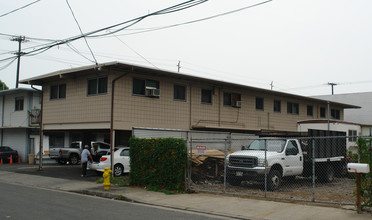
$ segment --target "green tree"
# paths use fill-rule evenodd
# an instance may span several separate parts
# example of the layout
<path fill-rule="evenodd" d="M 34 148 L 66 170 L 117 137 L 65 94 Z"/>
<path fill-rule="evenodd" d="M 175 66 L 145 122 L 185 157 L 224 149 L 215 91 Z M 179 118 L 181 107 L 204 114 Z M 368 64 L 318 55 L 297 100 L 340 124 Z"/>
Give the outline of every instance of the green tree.
<path fill-rule="evenodd" d="M 0 91 L 4 90 L 8 90 L 9 89 L 7 85 L 2 81 L 0 79 Z"/>

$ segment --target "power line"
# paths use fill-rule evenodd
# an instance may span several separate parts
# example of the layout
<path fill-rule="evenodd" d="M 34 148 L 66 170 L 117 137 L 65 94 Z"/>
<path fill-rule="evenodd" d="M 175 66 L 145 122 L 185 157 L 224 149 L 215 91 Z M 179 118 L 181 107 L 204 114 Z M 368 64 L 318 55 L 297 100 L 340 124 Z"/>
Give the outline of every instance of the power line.
<path fill-rule="evenodd" d="M 44 52 L 48 50 L 53 47 L 57 46 L 79 39 L 83 37 L 101 37 L 109 35 L 112 35 L 133 25 L 148 17 L 156 15 L 161 15 L 171 13 L 189 8 L 203 3 L 208 0 L 201 0 L 194 2 L 196 0 L 191 0 L 179 4 L 174 6 L 169 7 L 150 14 L 133 19 L 114 25 L 94 31 L 88 33 L 73 37 L 63 40 L 55 40 L 52 44 L 48 44 L 42 45 L 38 48 L 23 55 L 31 56 L 39 54 Z M 164 27 L 154 28 L 154 29 L 137 32 L 132 34 L 140 33 L 159 30 L 198 22 L 203 21 L 222 16 L 238 12 L 247 9 L 261 5 L 273 1 L 269 0 L 263 2 L 252 5 L 234 10 L 208 17 L 187 22 L 168 26 Z M 128 24 L 128 25 L 119 29 L 110 32 L 105 34 L 97 35 L 93 35 L 93 34 L 101 32 L 105 30 L 111 29 L 118 26 L 125 25 L 123 24 Z M 15 57 L 11 57 L 4 59 L 0 60 L 0 62 L 9 60 Z M 53 41 L 49 39 L 39 39 L 42 40 L 48 40 Z M 24 50 L 29 49 L 28 47 Z M 121 34 L 117 36 L 122 36 Z M 36 52 L 36 54 L 31 54 Z"/>
<path fill-rule="evenodd" d="M 270 2 L 273 0 L 270 0 L 262 2 L 252 5 L 251 5 L 237 9 L 219 14 L 212 16 L 203 18 L 181 23 L 171 25 L 162 27 L 149 28 L 146 30 L 130 33 L 118 35 L 119 36 L 130 35 L 142 33 L 155 31 L 169 28 L 181 26 L 208 20 L 234 13 L 238 12 L 251 8 L 265 4 Z M 93 37 L 97 37 L 95 36 L 90 36 Z"/>
<path fill-rule="evenodd" d="M 143 56 L 130 47 L 129 46 L 128 44 L 127 44 L 119 38 L 114 34 L 111 34 L 115 37 L 122 43 L 135 53 L 142 58 L 151 65 L 157 69 L 160 69 L 156 66 Z"/>
<path fill-rule="evenodd" d="M 16 59 L 17 61 L 17 58 L 15 58 L 12 60 L 7 64 L 1 67 L 0 66 L 0 71 L 5 69 L 11 65 Z"/>
<path fill-rule="evenodd" d="M 81 34 L 84 35 L 83 31 L 82 30 L 79 24 L 73 11 L 68 1 L 69 0 L 66 0 L 66 2 L 69 8 L 76 23 L 79 29 Z M 92 56 L 95 61 L 95 64 L 98 65 L 98 63 L 90 47 L 90 46 L 87 41 L 85 35 L 84 38 L 84 39 L 87 46 L 90 51 Z"/>
<path fill-rule="evenodd" d="M 62 45 L 73 41 L 99 33 L 103 31 L 124 25 L 127 25 L 113 32 L 100 35 L 92 36 L 92 37 L 109 35 L 120 31 L 137 23 L 148 17 L 157 15 L 161 15 L 175 12 L 189 8 L 203 3 L 209 0 L 190 0 L 185 2 L 151 13 L 134 19 L 133 19 L 126 21 L 113 25 L 93 31 L 62 40 L 58 40 L 54 43 L 43 46 L 28 52 L 24 52 L 23 56 L 34 56 L 44 52 L 56 46 Z M 10 57 L 0 60 L 0 62 L 6 61 L 15 58 L 13 57 Z"/>
<path fill-rule="evenodd" d="M 40 1 L 41 0 L 36 0 L 38 1 L 35 1 L 31 3 L 28 4 L 16 9 L 2 15 L 0 15 L 0 17 L 2 17 L 15 12 L 22 9 L 27 7 Z"/>
<path fill-rule="evenodd" d="M 84 58 L 88 60 L 89 61 L 94 63 L 94 61 L 93 61 L 87 57 L 85 56 L 78 50 L 70 43 L 66 43 L 67 46 L 74 52 Z"/>

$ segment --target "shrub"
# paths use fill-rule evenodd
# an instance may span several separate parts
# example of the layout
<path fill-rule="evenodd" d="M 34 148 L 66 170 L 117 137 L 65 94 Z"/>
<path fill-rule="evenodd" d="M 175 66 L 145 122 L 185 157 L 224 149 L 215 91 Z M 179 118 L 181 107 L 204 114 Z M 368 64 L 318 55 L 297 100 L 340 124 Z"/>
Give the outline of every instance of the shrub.
<path fill-rule="evenodd" d="M 143 186 L 154 187 L 165 190 L 175 190 L 180 192 L 184 191 L 185 175 L 185 170 L 187 159 L 187 153 L 185 140 L 174 138 L 153 138 L 149 139 L 132 137 L 129 142 L 130 144 L 130 164 L 131 168 L 130 175 L 130 183 L 133 185 L 139 185 Z"/>
<path fill-rule="evenodd" d="M 372 155 L 371 140 L 372 139 L 368 140 L 362 138 L 358 138 L 357 143 L 358 147 L 358 151 L 356 154 L 352 154 L 352 160 L 356 162 L 365 163 L 369 164 L 370 168 L 372 168 Z M 361 196 L 362 208 L 365 207 L 372 207 L 372 173 L 370 172 L 367 174 L 363 174 L 361 180 Z"/>

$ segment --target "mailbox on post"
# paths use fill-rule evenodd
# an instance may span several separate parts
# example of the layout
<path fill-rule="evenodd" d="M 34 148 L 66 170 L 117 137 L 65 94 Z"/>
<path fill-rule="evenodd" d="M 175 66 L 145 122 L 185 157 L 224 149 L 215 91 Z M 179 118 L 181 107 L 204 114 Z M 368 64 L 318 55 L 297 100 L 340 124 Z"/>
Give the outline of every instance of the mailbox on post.
<path fill-rule="evenodd" d="M 347 171 L 351 173 L 369 173 L 370 171 L 370 169 L 369 164 L 359 163 L 348 163 L 347 166 Z"/>
<path fill-rule="evenodd" d="M 356 173 L 356 194 L 357 192 L 356 198 L 357 213 L 361 213 L 361 174 L 365 174 L 370 172 L 370 169 L 369 164 L 361 163 L 348 163 L 347 166 L 347 171 L 351 173 Z"/>

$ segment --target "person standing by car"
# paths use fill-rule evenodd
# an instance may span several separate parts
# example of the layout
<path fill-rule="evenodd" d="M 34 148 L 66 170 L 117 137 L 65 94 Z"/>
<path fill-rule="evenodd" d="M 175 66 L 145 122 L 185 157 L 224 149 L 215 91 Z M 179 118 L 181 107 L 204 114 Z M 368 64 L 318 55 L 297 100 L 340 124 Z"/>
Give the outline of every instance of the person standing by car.
<path fill-rule="evenodd" d="M 88 160 L 90 160 L 92 164 L 93 162 L 93 160 L 91 154 L 89 150 L 89 146 L 87 145 L 85 145 L 84 149 L 81 154 L 82 171 L 81 177 L 85 177 L 86 176 Z"/>

